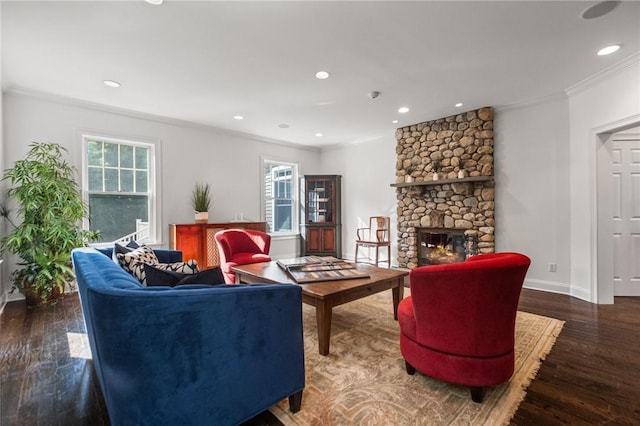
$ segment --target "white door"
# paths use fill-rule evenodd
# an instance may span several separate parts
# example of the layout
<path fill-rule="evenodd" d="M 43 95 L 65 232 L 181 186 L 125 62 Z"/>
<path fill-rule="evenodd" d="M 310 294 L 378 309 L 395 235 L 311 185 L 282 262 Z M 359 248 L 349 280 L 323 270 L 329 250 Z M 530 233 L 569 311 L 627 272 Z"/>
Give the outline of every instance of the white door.
<path fill-rule="evenodd" d="M 614 137 L 612 144 L 613 200 L 613 230 L 614 250 L 613 254 L 614 284 L 614 296 L 640 296 L 640 139 L 626 140 L 618 139 Z"/>

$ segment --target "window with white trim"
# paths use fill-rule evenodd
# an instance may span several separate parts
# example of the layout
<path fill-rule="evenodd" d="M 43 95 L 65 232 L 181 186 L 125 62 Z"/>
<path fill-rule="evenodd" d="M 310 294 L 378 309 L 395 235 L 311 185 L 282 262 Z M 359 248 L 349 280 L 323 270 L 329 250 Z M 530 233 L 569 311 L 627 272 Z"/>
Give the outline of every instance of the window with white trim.
<path fill-rule="evenodd" d="M 271 233 L 298 233 L 298 198 L 297 193 L 298 183 L 298 168 L 297 164 L 278 161 L 264 160 L 263 165 L 264 197 L 264 219 L 267 224 L 267 230 Z"/>
<path fill-rule="evenodd" d="M 101 232 L 101 243 L 133 240 L 150 243 L 157 242 L 156 204 L 155 145 L 150 143 L 119 140 L 99 137 L 83 136 L 83 189 L 89 209 L 89 219 L 87 228 Z"/>

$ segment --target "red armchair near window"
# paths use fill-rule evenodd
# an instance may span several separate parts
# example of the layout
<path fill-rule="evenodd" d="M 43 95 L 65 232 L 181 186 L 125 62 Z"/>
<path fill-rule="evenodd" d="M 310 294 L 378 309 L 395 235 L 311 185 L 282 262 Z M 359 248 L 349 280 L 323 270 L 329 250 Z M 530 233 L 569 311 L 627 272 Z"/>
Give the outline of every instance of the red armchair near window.
<path fill-rule="evenodd" d="M 398 308 L 398 317 L 400 328 L 400 347 L 408 374 L 414 374 L 416 370 L 435 379 L 470 387 L 473 402 L 482 402 L 484 395 L 484 387 L 497 385 L 510 379 L 514 370 L 514 337 L 516 314 L 521 290 L 530 262 L 528 257 L 518 253 L 504 252 L 474 256 L 464 262 L 449 264 L 425 266 L 413 269 L 410 273 L 411 296 L 402 300 Z"/>
<path fill-rule="evenodd" d="M 266 262 L 271 261 L 269 254 L 271 238 L 269 234 L 260 231 L 245 229 L 229 229 L 220 231 L 215 234 L 215 239 L 219 249 L 220 259 L 220 267 L 225 278 L 225 282 L 229 284 L 235 283 L 235 273 L 230 269 L 235 266 L 253 263 Z"/>

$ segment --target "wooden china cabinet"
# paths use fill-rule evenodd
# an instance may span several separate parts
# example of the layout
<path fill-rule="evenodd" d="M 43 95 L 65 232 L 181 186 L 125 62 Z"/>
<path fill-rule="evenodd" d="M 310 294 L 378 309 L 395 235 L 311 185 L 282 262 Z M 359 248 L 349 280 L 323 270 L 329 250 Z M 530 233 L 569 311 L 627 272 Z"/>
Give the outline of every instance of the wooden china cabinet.
<path fill-rule="evenodd" d="M 222 230 L 229 229 L 248 229 L 266 232 L 266 222 L 226 222 L 222 223 L 188 224 L 169 224 L 169 248 L 182 251 L 184 260 L 195 259 L 200 269 L 210 268 L 219 266 L 220 260 L 218 248 L 214 238 L 215 233 Z"/>
<path fill-rule="evenodd" d="M 301 247 L 301 256 L 312 255 L 326 255 L 340 258 L 342 254 L 341 239 L 341 175 L 305 175 L 302 180 L 301 188 L 303 192 L 301 231 L 302 242 Z"/>

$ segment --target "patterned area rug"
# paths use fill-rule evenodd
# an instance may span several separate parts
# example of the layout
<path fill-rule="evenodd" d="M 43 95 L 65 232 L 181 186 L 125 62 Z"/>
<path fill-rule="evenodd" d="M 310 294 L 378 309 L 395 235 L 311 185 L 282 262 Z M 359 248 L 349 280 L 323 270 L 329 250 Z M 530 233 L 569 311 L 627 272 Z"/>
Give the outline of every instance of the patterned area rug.
<path fill-rule="evenodd" d="M 296 415 L 289 412 L 287 399 L 269 410 L 285 425 L 494 425 L 507 424 L 525 395 L 527 386 L 535 376 L 543 359 L 550 351 L 563 326 L 563 321 L 518 311 L 516 330 L 516 350 L 515 371 L 510 381 L 500 386 L 487 388 L 483 404 L 472 403 L 468 388 L 444 383 L 417 373 L 413 376 L 407 375 L 399 348 L 399 327 L 392 314 L 391 292 L 387 291 L 334 308 L 333 315 L 330 351 L 329 356 L 319 356 L 318 351 L 314 308 L 303 304 L 306 380 L 301 409 Z"/>

